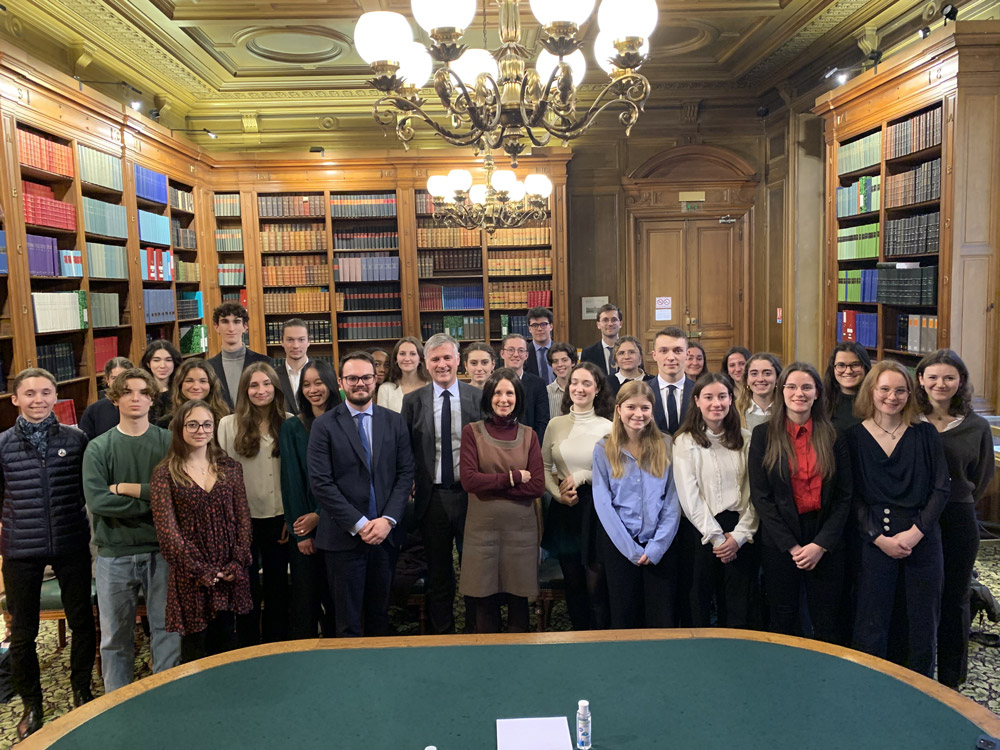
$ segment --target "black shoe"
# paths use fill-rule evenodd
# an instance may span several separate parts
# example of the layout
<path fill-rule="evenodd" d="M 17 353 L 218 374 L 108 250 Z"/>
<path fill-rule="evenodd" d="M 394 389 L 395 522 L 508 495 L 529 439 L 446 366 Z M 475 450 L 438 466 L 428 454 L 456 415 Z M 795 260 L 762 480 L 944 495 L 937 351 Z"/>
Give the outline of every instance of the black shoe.
<path fill-rule="evenodd" d="M 18 739 L 23 740 L 31 734 L 41 728 L 43 721 L 43 713 L 41 704 L 26 704 L 21 718 L 17 726 Z"/>
<path fill-rule="evenodd" d="M 77 708 L 93 700 L 94 696 L 89 686 L 84 688 L 74 688 L 72 698 L 74 708 Z"/>

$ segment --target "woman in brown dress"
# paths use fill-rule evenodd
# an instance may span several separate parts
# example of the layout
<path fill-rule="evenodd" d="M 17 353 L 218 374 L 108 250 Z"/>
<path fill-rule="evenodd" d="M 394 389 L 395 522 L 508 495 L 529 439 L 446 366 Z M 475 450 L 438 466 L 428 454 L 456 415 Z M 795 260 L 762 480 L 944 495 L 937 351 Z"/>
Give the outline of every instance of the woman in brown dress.
<path fill-rule="evenodd" d="M 478 599 L 475 609 L 477 633 L 500 632 L 500 604 L 508 604 L 508 632 L 527 632 L 529 625 L 528 598 L 538 594 L 539 524 L 535 504 L 544 490 L 543 461 L 535 431 L 517 422 L 524 408 L 524 391 L 516 372 L 506 367 L 493 372 L 484 384 L 481 406 L 486 419 L 466 425 L 462 432 L 460 470 L 461 482 L 468 495 L 468 510 L 465 528 L 460 586 L 460 594 Z"/>
<path fill-rule="evenodd" d="M 180 633 L 182 663 L 236 648 L 235 616 L 252 609 L 247 569 L 250 564 L 250 518 L 241 465 L 227 456 L 215 440 L 215 422 L 212 410 L 204 400 L 191 400 L 179 407 L 171 424 L 172 442 L 168 454 L 154 472 L 151 481 L 151 506 L 162 554 L 169 564 L 168 596 L 166 610 L 166 626 L 169 631 Z"/>

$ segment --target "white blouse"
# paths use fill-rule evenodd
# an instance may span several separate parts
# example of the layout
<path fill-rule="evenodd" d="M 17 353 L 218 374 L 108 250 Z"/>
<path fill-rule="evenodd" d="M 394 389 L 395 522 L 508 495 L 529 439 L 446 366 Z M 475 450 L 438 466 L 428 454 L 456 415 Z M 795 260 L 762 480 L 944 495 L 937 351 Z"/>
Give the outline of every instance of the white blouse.
<path fill-rule="evenodd" d="M 275 440 L 269 436 L 261 435 L 260 448 L 256 456 L 249 458 L 237 454 L 234 447 L 237 428 L 235 415 L 226 415 L 219 423 L 217 430 L 219 444 L 231 458 L 242 465 L 247 498 L 251 517 L 261 519 L 282 516 L 284 512 L 280 482 L 280 457 L 273 457 L 271 453 Z M 285 414 L 286 419 L 293 415 Z"/>

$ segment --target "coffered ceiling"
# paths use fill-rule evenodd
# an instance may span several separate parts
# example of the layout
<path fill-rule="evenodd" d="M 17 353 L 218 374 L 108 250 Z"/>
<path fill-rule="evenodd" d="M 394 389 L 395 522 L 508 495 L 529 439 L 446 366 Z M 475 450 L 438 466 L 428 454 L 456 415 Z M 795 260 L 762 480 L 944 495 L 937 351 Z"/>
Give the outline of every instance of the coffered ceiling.
<path fill-rule="evenodd" d="M 352 37 L 357 17 L 366 10 L 394 10 L 410 16 L 408 0 L 4 0 L 9 10 L 0 17 L 0 37 L 68 74 L 87 80 L 124 80 L 142 92 L 144 110 L 158 110 L 162 125 L 194 131 L 193 139 L 214 150 L 281 149 L 316 141 L 317 133 L 360 145 L 378 137 L 382 148 L 396 145 L 382 139 L 369 114 L 375 93 L 366 83 L 370 71 L 354 50 Z M 702 107 L 736 108 L 752 111 L 774 93 L 813 89 L 825 66 L 862 59 L 855 37 L 868 27 L 882 39 L 911 31 L 939 15 L 937 0 L 659 0 L 660 21 L 651 43 L 651 58 L 643 70 L 654 86 L 647 110 L 676 108 L 695 100 Z M 595 95 L 607 81 L 586 45 L 589 67 L 582 98 Z M 526 1 L 522 0 L 523 44 L 537 51 L 538 30 Z M 482 9 L 462 41 L 471 46 L 483 47 Z M 589 42 L 597 35 L 595 17 L 580 31 Z M 495 26 L 495 6 L 487 2 L 487 27 Z M 499 45 L 495 32 L 485 35 L 488 49 Z M 220 134 L 218 140 L 208 141 L 202 127 Z M 426 42 L 425 34 L 413 23 L 417 37 Z M 94 86 L 113 95 L 115 86 Z M 973 5 L 997 5 L 978 0 Z"/>

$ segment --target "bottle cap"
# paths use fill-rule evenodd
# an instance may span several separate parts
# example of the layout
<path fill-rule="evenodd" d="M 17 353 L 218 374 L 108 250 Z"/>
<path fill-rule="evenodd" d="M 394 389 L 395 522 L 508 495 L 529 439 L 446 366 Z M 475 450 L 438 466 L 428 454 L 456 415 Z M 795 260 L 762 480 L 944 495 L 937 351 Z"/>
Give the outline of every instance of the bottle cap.
<path fill-rule="evenodd" d="M 578 701 L 578 708 L 582 710 L 585 709 L 589 709 L 589 701 L 585 700 L 582 700 Z"/>

